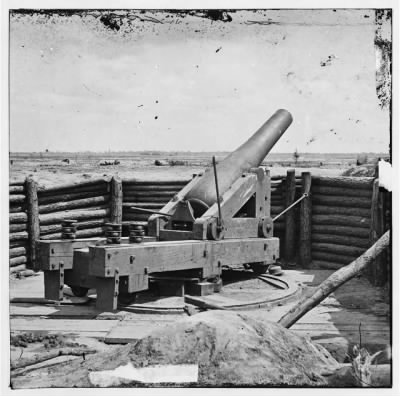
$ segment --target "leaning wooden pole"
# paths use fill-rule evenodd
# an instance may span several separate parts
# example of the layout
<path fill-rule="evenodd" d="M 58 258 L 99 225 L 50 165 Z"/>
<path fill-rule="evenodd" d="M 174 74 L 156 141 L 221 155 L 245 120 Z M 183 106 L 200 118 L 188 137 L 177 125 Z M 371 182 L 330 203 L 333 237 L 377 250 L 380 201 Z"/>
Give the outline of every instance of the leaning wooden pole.
<path fill-rule="evenodd" d="M 289 328 L 310 310 L 317 305 L 343 284 L 357 275 L 388 247 L 390 242 L 390 231 L 387 231 L 380 239 L 363 254 L 347 266 L 342 267 L 321 283 L 311 297 L 305 297 L 300 300 L 299 303 L 280 319 L 278 323 L 284 327 Z"/>

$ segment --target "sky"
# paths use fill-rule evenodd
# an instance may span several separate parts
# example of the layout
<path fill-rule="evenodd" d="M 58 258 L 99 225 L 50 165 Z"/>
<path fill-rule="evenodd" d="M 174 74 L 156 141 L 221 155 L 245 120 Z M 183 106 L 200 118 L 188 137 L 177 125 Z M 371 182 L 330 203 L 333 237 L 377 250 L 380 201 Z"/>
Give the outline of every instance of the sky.
<path fill-rule="evenodd" d="M 121 12 L 110 23 L 99 20 L 103 14 L 93 12 L 88 16 L 32 15 L 12 15 L 10 21 L 10 151 L 130 151 L 153 150 L 188 151 L 231 151 L 248 138 L 280 107 L 292 112 L 294 122 L 272 150 L 279 152 L 389 152 L 389 114 L 387 109 L 381 109 L 376 93 L 375 16 L 373 10 L 267 10 L 258 12 L 240 11 L 223 15 L 222 21 L 205 18 L 201 15 L 178 15 L 165 12 Z"/>

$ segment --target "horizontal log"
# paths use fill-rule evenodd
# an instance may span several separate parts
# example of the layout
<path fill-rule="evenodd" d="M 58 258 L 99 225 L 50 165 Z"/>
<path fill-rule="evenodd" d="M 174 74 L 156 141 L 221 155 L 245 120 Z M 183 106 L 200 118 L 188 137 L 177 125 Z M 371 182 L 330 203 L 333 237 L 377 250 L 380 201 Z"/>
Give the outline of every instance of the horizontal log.
<path fill-rule="evenodd" d="M 9 195 L 9 203 L 11 204 L 20 203 L 24 203 L 26 198 L 27 197 L 23 194 L 11 194 L 13 195 Z"/>
<path fill-rule="evenodd" d="M 26 206 L 25 204 L 21 206 L 16 206 L 12 205 L 12 207 L 10 204 L 9 209 L 9 213 L 25 212 L 26 210 Z"/>
<path fill-rule="evenodd" d="M 111 180 L 112 176 L 105 176 L 89 180 L 76 183 L 68 183 L 52 186 L 47 187 L 42 185 L 38 187 L 38 194 L 42 194 L 55 193 L 55 192 L 60 193 L 60 191 L 71 190 L 77 191 L 82 190 L 86 190 L 89 186 L 90 190 L 93 186 L 99 187 L 98 186 L 104 187 L 108 186 L 108 184 Z"/>
<path fill-rule="evenodd" d="M 314 194 L 311 195 L 313 204 L 325 205 L 330 206 L 348 207 L 361 208 L 371 208 L 371 198 L 363 198 L 340 196 L 333 196 Z"/>
<path fill-rule="evenodd" d="M 347 226 L 353 226 L 357 227 L 370 228 L 370 220 L 371 219 L 359 216 L 341 215 L 312 215 L 312 224 L 319 225 L 324 225 Z"/>
<path fill-rule="evenodd" d="M 278 214 L 282 212 L 283 211 L 285 207 L 283 205 L 279 206 L 271 205 L 271 214 Z"/>
<path fill-rule="evenodd" d="M 126 196 L 138 197 L 138 198 L 151 196 L 154 197 L 167 197 L 168 200 L 170 198 L 168 197 L 173 197 L 180 190 L 170 191 L 158 191 L 151 190 L 147 191 L 123 191 L 123 195 Z"/>
<path fill-rule="evenodd" d="M 27 229 L 27 223 L 21 223 L 19 224 L 10 224 L 9 227 L 9 231 L 10 233 L 22 231 L 26 231 Z"/>
<path fill-rule="evenodd" d="M 361 255 L 365 252 L 366 249 L 353 246 L 342 245 L 330 243 L 321 243 L 313 242 L 312 245 L 312 250 L 319 251 L 327 252 L 329 253 L 340 254 L 357 257 Z"/>
<path fill-rule="evenodd" d="M 139 225 L 143 226 L 145 229 L 146 230 L 148 226 L 148 222 L 146 221 L 122 221 L 122 226 L 124 227 L 128 227 L 132 224 Z"/>
<path fill-rule="evenodd" d="M 79 208 L 83 208 L 92 206 L 96 206 L 105 203 L 109 202 L 110 197 L 108 193 L 107 195 L 103 195 L 90 198 L 80 199 L 71 201 L 63 202 L 65 201 L 44 205 L 39 205 L 39 213 L 42 214 L 54 212 Z"/>
<path fill-rule="evenodd" d="M 165 206 L 161 203 L 157 203 L 139 202 L 123 202 L 123 210 L 128 210 L 129 212 L 130 207 L 134 206 L 142 208 L 151 209 L 160 209 L 164 207 Z"/>
<path fill-rule="evenodd" d="M 272 203 L 274 201 L 281 201 L 283 200 L 285 196 L 281 194 L 271 194 L 271 199 Z"/>
<path fill-rule="evenodd" d="M 9 186 L 9 193 L 11 194 L 15 194 L 24 193 L 25 189 L 26 188 L 22 185 L 16 185 L 14 186 Z"/>
<path fill-rule="evenodd" d="M 96 197 L 100 195 L 109 195 L 107 194 L 102 194 L 103 190 L 99 191 L 90 191 L 64 194 L 45 196 L 39 196 L 39 205 L 43 205 L 60 202 L 62 201 L 64 202 L 76 200 Z"/>
<path fill-rule="evenodd" d="M 23 264 L 27 263 L 27 257 L 25 256 L 20 256 L 18 257 L 10 258 L 9 261 L 9 266 L 12 267 Z"/>
<path fill-rule="evenodd" d="M 26 266 L 26 264 L 19 264 L 21 265 L 17 265 L 10 267 L 9 274 L 10 272 L 10 274 L 19 272 L 24 271 L 27 269 Z"/>
<path fill-rule="evenodd" d="M 332 196 L 358 197 L 370 198 L 371 200 L 372 194 L 372 189 L 358 189 L 346 188 L 334 187 L 319 185 L 312 185 L 312 193 L 315 194 L 325 195 Z"/>
<path fill-rule="evenodd" d="M 38 195 L 39 199 L 39 203 L 42 204 L 44 199 L 52 197 L 54 198 L 58 197 L 58 200 L 54 202 L 62 201 L 64 196 L 75 194 L 86 194 L 86 197 L 91 195 L 96 196 L 108 194 L 110 192 L 110 188 L 108 184 L 101 185 L 97 185 L 72 189 L 47 192 L 43 192 Z M 85 199 L 85 196 L 81 197 Z"/>
<path fill-rule="evenodd" d="M 56 211 L 49 213 L 45 213 L 39 215 L 41 216 L 52 215 L 57 216 L 60 214 L 67 212 L 69 213 L 72 212 L 78 212 L 89 211 L 105 209 L 111 208 L 110 207 L 109 203 L 105 203 L 107 204 L 102 204 L 94 205 L 89 207 L 83 208 L 78 208 L 66 210 L 62 210 Z"/>
<path fill-rule="evenodd" d="M 12 241 L 17 241 L 24 240 L 24 241 L 28 239 L 28 233 L 25 231 L 21 231 L 23 232 L 19 232 L 9 233 L 9 240 Z"/>
<path fill-rule="evenodd" d="M 175 185 L 180 185 L 178 186 L 189 184 L 187 183 L 191 181 L 191 179 L 182 179 L 160 180 L 143 180 L 132 178 L 126 178 L 122 180 L 123 186 L 124 188 L 124 185 L 132 185 L 145 186 L 152 185 L 156 186 Z"/>
<path fill-rule="evenodd" d="M 41 225 L 53 224 L 56 223 L 61 222 L 65 219 L 85 220 L 96 218 L 102 218 L 110 216 L 110 210 L 108 207 L 107 209 L 89 210 L 75 210 L 48 214 L 44 214 L 39 216 L 39 221 Z"/>
<path fill-rule="evenodd" d="M 150 214 L 140 213 L 127 212 L 123 212 L 123 221 L 129 221 L 127 220 L 136 221 L 147 221 L 150 216 Z"/>
<path fill-rule="evenodd" d="M 94 228 L 101 226 L 102 226 L 110 220 L 107 218 L 99 218 L 101 219 L 97 219 L 89 221 L 82 221 L 77 223 L 77 230 L 80 230 Z M 54 233 L 60 233 L 62 228 L 62 227 L 61 223 L 57 224 L 47 225 L 40 226 L 40 235 L 44 235 Z"/>
<path fill-rule="evenodd" d="M 365 238 L 369 239 L 370 232 L 369 228 L 354 227 L 346 226 L 322 225 L 318 225 L 312 224 L 312 233 L 322 234 L 335 235 L 341 235 L 360 238 Z"/>
<path fill-rule="evenodd" d="M 165 204 L 169 202 L 173 197 L 174 196 L 168 197 L 155 197 L 151 196 L 143 197 L 139 197 L 132 195 L 127 195 L 123 194 L 123 201 L 126 202 L 139 202 L 158 203 L 163 203 Z"/>
<path fill-rule="evenodd" d="M 16 213 L 10 213 L 9 216 L 9 222 L 12 223 L 26 223 L 27 221 L 27 214 L 23 212 L 18 212 Z"/>
<path fill-rule="evenodd" d="M 338 177 L 314 176 L 312 176 L 312 185 L 314 186 L 319 185 L 331 187 L 345 188 L 364 189 L 372 189 L 372 186 L 374 178 L 372 177 L 343 177 L 345 176 Z"/>
<path fill-rule="evenodd" d="M 18 179 L 14 180 L 9 180 L 9 186 L 24 186 L 25 182 L 25 179 Z"/>
<path fill-rule="evenodd" d="M 17 247 L 9 249 L 9 257 L 12 258 L 22 256 L 26 256 L 27 250 L 25 247 Z"/>
<path fill-rule="evenodd" d="M 358 247 L 358 248 L 367 249 L 371 244 L 368 238 L 360 238 L 344 235 L 336 235 L 320 234 L 312 233 L 312 242 L 322 243 L 326 243 L 342 245 Z"/>
<path fill-rule="evenodd" d="M 174 194 L 181 190 L 184 186 L 184 185 L 159 186 L 151 186 L 153 185 L 144 186 L 128 185 L 130 184 L 126 185 L 123 185 L 123 192 L 136 193 L 166 193 L 170 193 Z"/>
<path fill-rule="evenodd" d="M 316 251 L 312 251 L 312 257 L 313 261 L 317 260 L 320 261 L 326 261 L 343 264 L 346 265 L 350 263 L 358 257 L 350 256 L 349 256 L 333 253 Z"/>
<path fill-rule="evenodd" d="M 312 263 L 313 268 L 329 269 L 336 270 L 344 266 L 346 264 L 336 263 L 338 262 L 333 262 L 322 260 L 313 260 Z"/>
<path fill-rule="evenodd" d="M 316 205 L 312 205 L 312 211 L 313 215 L 328 215 L 332 214 L 339 215 L 345 215 L 358 216 L 367 218 L 371 218 L 371 208 L 349 208 L 336 206 Z"/>
<path fill-rule="evenodd" d="M 103 236 L 105 233 L 103 228 L 102 227 L 98 227 L 98 228 L 87 229 L 83 230 L 78 230 L 76 233 L 76 237 L 79 238 L 87 238 L 99 236 Z M 50 234 L 42 236 L 39 238 L 42 240 L 61 239 L 61 233 L 52 233 L 54 234 Z"/>
<path fill-rule="evenodd" d="M 15 241 L 9 241 L 9 246 L 10 250 L 12 248 L 23 247 L 27 248 L 27 241 L 23 240 L 17 240 Z"/>

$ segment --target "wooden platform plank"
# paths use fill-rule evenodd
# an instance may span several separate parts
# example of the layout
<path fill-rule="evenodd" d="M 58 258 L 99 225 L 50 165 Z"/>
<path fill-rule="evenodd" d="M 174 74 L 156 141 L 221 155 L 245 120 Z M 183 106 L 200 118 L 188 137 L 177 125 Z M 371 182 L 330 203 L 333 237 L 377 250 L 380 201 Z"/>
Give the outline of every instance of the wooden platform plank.
<path fill-rule="evenodd" d="M 61 318 L 65 318 L 96 319 L 98 312 L 95 308 L 95 305 L 91 306 L 83 305 L 85 306 L 75 305 L 47 305 L 25 304 L 10 304 L 10 317 L 34 317 Z"/>
<path fill-rule="evenodd" d="M 110 320 L 60 319 L 16 318 L 12 318 L 10 322 L 10 328 L 11 332 L 43 332 L 67 334 L 75 334 L 81 336 L 99 338 L 103 338 L 113 327 L 120 322 L 117 320 Z"/>

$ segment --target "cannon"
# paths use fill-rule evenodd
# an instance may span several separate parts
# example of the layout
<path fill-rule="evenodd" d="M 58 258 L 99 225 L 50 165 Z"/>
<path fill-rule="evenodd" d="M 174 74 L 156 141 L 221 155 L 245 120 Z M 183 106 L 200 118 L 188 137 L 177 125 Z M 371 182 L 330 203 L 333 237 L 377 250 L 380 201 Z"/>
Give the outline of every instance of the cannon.
<path fill-rule="evenodd" d="M 151 215 L 148 221 L 148 236 L 143 236 L 143 230 L 137 229 L 132 231 L 133 237 L 121 238 L 120 225 L 108 225 L 107 239 L 70 239 L 38 241 L 39 265 L 45 275 L 45 299 L 60 300 L 64 284 L 69 285 L 74 293 L 81 296 L 90 288 L 95 288 L 97 295 L 96 305 L 99 310 L 116 310 L 118 302 L 130 303 L 138 292 L 147 290 L 151 279 L 163 279 L 172 282 L 177 279 L 184 279 L 187 294 L 204 295 L 219 291 L 221 287 L 221 274 L 223 266 L 234 266 L 248 265 L 256 271 L 262 271 L 279 258 L 279 239 L 273 236 L 273 224 L 270 214 L 270 202 L 271 192 L 269 171 L 259 167 L 265 157 L 292 122 L 292 117 L 287 110 L 279 110 L 261 126 L 253 136 L 218 164 L 213 160 L 213 167 L 197 175 L 158 212 Z M 71 230 L 71 224 L 66 224 L 66 231 Z"/>

